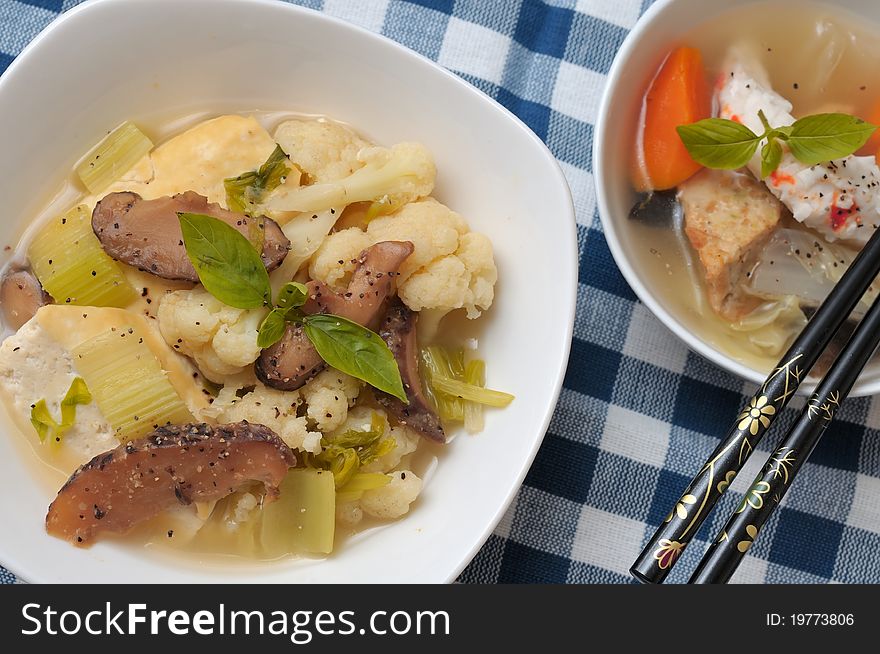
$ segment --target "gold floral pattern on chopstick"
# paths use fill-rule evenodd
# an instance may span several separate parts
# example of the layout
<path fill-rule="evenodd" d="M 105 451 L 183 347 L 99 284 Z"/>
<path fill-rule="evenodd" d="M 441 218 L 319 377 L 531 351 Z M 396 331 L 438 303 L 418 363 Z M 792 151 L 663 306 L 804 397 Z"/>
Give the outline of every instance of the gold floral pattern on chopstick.
<path fill-rule="evenodd" d="M 791 359 L 775 369 L 771 375 L 766 379 L 762 388 L 765 393 L 773 380 L 781 375 L 784 375 L 784 382 L 779 396 L 773 399 L 774 404 L 786 401 L 789 397 L 795 393 L 800 383 L 803 372 L 796 363 L 804 356 L 801 352 Z"/>
<path fill-rule="evenodd" d="M 746 537 L 737 543 L 737 549 L 744 554 L 752 545 L 758 534 L 758 528 L 754 525 L 750 524 L 745 527 Z"/>
<path fill-rule="evenodd" d="M 804 373 L 800 365 L 805 354 L 797 353 L 774 369 L 761 387 L 745 405 L 723 443 L 701 470 L 673 507 L 645 553 L 652 558 L 659 569 L 665 571 L 674 565 L 688 541 L 689 535 L 701 525 L 705 514 L 721 494 L 728 490 L 736 475 L 775 419 L 796 391 Z M 764 497 L 771 486 L 757 478 L 745 496 L 737 512 L 741 512 L 750 507 L 755 508 L 765 505 Z M 738 540 L 730 544 L 735 546 Z"/>
<path fill-rule="evenodd" d="M 725 478 L 717 483 L 717 491 L 720 495 L 727 491 L 737 474 L 737 471 L 731 470 L 725 474 Z"/>
<path fill-rule="evenodd" d="M 775 479 L 781 476 L 784 484 L 789 482 L 789 477 L 790 469 L 795 460 L 795 453 L 793 449 L 786 447 L 780 447 L 774 454 L 771 460 L 771 465 L 769 473 Z"/>
<path fill-rule="evenodd" d="M 770 416 L 775 415 L 776 409 L 769 401 L 766 395 L 762 395 L 759 397 L 753 397 L 749 405 L 740 415 L 738 419 L 739 420 L 738 429 L 742 431 L 746 431 L 755 436 L 761 426 L 765 429 L 769 427 L 771 420 Z"/>
<path fill-rule="evenodd" d="M 770 484 L 762 479 L 763 474 L 759 473 L 750 487 L 746 492 L 742 500 L 735 513 L 741 513 L 749 506 L 756 510 L 762 509 L 764 502 L 764 495 L 769 492 L 771 488 Z"/>
<path fill-rule="evenodd" d="M 834 391 L 827 396 L 826 401 L 823 402 L 815 392 L 808 401 L 807 408 L 809 419 L 822 419 L 830 423 L 840 405 L 839 401 L 840 397 L 839 391 Z"/>
<path fill-rule="evenodd" d="M 659 541 L 659 546 L 653 555 L 660 569 L 667 569 L 672 566 L 679 557 L 687 543 L 669 540 L 670 539 L 663 539 Z"/>
<path fill-rule="evenodd" d="M 674 508 L 666 518 L 665 522 L 670 522 L 675 514 L 676 515 L 683 520 L 687 518 L 688 506 L 696 504 L 697 499 L 694 495 L 686 494 L 676 503 Z"/>

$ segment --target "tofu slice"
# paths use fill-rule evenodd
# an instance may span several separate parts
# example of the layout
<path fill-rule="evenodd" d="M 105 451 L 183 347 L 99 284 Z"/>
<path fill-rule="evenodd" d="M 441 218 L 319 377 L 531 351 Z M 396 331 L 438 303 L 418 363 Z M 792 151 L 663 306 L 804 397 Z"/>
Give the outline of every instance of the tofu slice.
<path fill-rule="evenodd" d="M 768 240 L 779 223 L 782 213 L 782 205 L 763 185 L 748 174 L 735 171 L 705 169 L 679 186 L 679 199 L 683 207 L 686 235 L 699 257 L 703 271 L 709 303 L 717 314 L 729 321 L 738 321 L 760 305 L 764 301 L 745 292 L 742 283 L 754 257 Z"/>
<path fill-rule="evenodd" d="M 194 415 L 198 415 L 210 405 L 192 375 L 195 370 L 189 361 L 176 353 L 166 345 L 153 322 L 140 315 L 118 308 L 81 307 L 70 305 L 49 305 L 42 307 L 19 331 L 5 339 L 0 346 L 0 393 L 10 413 L 25 434 L 30 435 L 37 453 L 52 466 L 67 474 L 99 453 L 115 448 L 120 442 L 94 402 L 77 408 L 76 420 L 58 446 L 40 444 L 30 421 L 31 404 L 44 398 L 53 416 L 60 415 L 59 405 L 74 378 L 79 375 L 71 350 L 87 340 L 111 328 L 135 327 L 143 334 L 146 344 L 159 361 L 169 380 Z"/>

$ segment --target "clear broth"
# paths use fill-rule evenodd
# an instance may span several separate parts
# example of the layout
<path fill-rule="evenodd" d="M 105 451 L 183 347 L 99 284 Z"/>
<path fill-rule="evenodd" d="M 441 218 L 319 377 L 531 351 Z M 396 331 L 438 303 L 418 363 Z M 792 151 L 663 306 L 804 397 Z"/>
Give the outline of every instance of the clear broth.
<path fill-rule="evenodd" d="M 839 8 L 806 1 L 776 1 L 757 3 L 729 11 L 681 37 L 678 43 L 700 48 L 710 83 L 723 73 L 724 59 L 730 47 L 741 44 L 755 53 L 768 72 L 773 88 L 793 103 L 794 116 L 830 111 L 842 111 L 868 119 L 880 102 L 880 84 L 876 71 L 880 69 L 880 28 Z M 770 370 L 781 353 L 762 351 L 750 343 L 746 334 L 737 331 L 713 312 L 707 301 L 698 259 L 680 229 L 663 229 L 632 221 L 632 232 L 643 253 L 651 278 L 668 280 L 664 287 L 667 300 L 687 310 L 703 339 L 745 365 L 762 370 Z"/>

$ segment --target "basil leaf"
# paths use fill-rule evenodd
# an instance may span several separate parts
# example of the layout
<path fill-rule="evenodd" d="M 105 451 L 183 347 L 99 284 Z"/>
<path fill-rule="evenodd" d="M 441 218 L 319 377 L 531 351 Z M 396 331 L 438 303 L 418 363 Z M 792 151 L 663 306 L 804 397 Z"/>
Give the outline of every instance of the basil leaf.
<path fill-rule="evenodd" d="M 330 314 L 316 314 L 303 317 L 304 330 L 320 356 L 332 367 L 364 381 L 374 387 L 408 403 L 397 364 L 392 353 L 379 335 L 350 320 Z"/>
<path fill-rule="evenodd" d="M 268 275 L 259 254 L 245 236 L 229 225 L 214 217 L 199 214 L 179 213 L 179 219 L 187 254 L 206 290 L 223 303 L 236 308 L 249 309 L 260 307 L 269 303 L 271 292 Z"/>
<path fill-rule="evenodd" d="M 798 160 L 807 165 L 815 165 L 819 163 L 845 157 L 852 154 L 866 143 L 877 127 L 856 117 L 840 113 L 827 113 L 807 116 L 796 121 L 791 127 L 788 141 L 788 145 L 792 153 Z"/>
<path fill-rule="evenodd" d="M 275 148 L 265 163 L 256 171 L 250 171 L 233 178 L 228 178 L 223 181 L 227 197 L 227 208 L 232 211 L 248 212 L 253 205 L 261 202 L 265 195 L 279 186 L 292 169 L 288 164 L 288 157 L 277 143 Z"/>
<path fill-rule="evenodd" d="M 765 178 L 778 168 L 782 157 L 783 152 L 782 147 L 778 140 L 773 138 L 769 138 L 762 148 L 761 153 L 761 179 Z"/>
<path fill-rule="evenodd" d="M 286 330 L 285 309 L 274 308 L 263 320 L 258 330 L 257 346 L 263 349 L 267 348 L 279 341 L 283 336 Z"/>
<path fill-rule="evenodd" d="M 718 169 L 737 169 L 747 164 L 756 151 L 760 138 L 746 126 L 731 120 L 710 117 L 692 124 L 679 126 L 676 129 L 682 141 L 692 158 L 703 166 Z"/>
<path fill-rule="evenodd" d="M 277 306 L 284 309 L 301 307 L 308 300 L 308 290 L 306 286 L 297 282 L 288 282 L 279 290 L 276 302 Z"/>
<path fill-rule="evenodd" d="M 788 141 L 792 130 L 792 126 L 785 126 L 781 127 L 771 129 L 766 135 L 768 139 L 777 138 L 784 141 Z"/>

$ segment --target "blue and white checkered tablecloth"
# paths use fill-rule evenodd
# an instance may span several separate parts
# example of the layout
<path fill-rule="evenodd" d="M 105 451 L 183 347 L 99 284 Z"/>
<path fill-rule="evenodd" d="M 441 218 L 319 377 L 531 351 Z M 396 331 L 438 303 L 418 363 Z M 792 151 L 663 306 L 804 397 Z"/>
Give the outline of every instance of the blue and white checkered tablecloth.
<path fill-rule="evenodd" d="M 463 582 L 530 582 L 629 583 L 628 567 L 743 404 L 751 387 L 692 353 L 651 315 L 620 276 L 605 242 L 595 206 L 591 159 L 593 126 L 605 77 L 617 49 L 650 0 L 293 0 L 386 35 L 449 68 L 518 114 L 547 144 L 561 163 L 575 197 L 581 258 L 575 337 L 564 389 L 546 438 L 521 491 L 489 541 L 460 577 Z M 872 583 L 880 581 L 880 401 L 850 399 L 738 571 L 735 581 L 779 583 L 814 582 Z M 82 0 L 0 0 L 0 71 L 54 17 Z M 669 581 L 683 581 L 700 556 L 709 537 L 718 531 L 768 454 L 759 452 L 700 534 L 704 541 L 688 548 Z M 791 424 L 800 404 L 784 413 L 782 423 Z M 0 567 L 0 581 L 15 579 Z"/>

